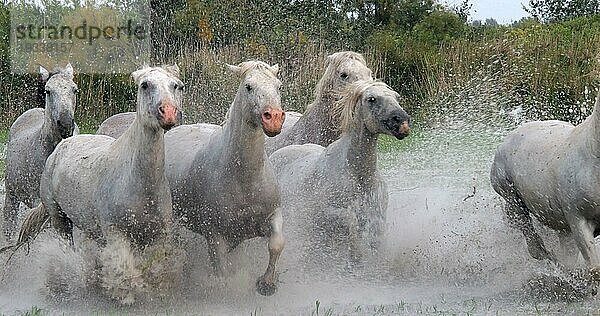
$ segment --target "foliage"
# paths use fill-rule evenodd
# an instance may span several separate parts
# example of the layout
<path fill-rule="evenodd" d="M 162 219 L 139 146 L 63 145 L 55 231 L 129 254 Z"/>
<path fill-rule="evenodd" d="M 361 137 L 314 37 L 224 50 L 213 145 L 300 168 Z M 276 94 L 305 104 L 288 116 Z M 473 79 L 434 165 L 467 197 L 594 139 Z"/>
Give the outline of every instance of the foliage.
<path fill-rule="evenodd" d="M 424 18 L 414 27 L 413 32 L 414 35 L 417 40 L 431 44 L 436 46 L 443 42 L 458 38 L 462 36 L 466 30 L 466 26 L 463 20 L 457 15 L 453 13 L 439 10 L 433 12 Z"/>
<path fill-rule="evenodd" d="M 156 64 L 178 62 L 187 88 L 184 106 L 187 122 L 205 121 L 219 124 L 237 89 L 238 79 L 226 71 L 225 63 L 237 63 L 247 59 L 259 59 L 280 64 L 284 107 L 301 112 L 313 99 L 312 91 L 322 72 L 326 56 L 336 51 L 350 49 L 364 53 L 375 74 L 403 95 L 408 111 L 418 118 L 435 116 L 443 108 L 462 105 L 457 98 L 484 95 L 482 89 L 488 89 L 497 94 L 479 102 L 490 112 L 521 107 L 530 118 L 555 118 L 578 122 L 591 112 L 594 97 L 596 53 L 600 47 L 600 16 L 571 18 L 567 21 L 541 24 L 535 18 L 525 18 L 508 26 L 498 25 L 490 20 L 485 23 L 469 25 L 464 16 L 470 2 L 466 1 L 453 8 L 447 8 L 431 0 L 341 0 L 251 1 L 171 0 L 163 3 L 151 2 L 152 10 L 163 17 L 154 22 L 153 29 L 159 32 L 153 40 L 160 44 L 154 55 Z M 128 75 L 107 75 L 77 74 L 76 79 L 81 92 L 78 98 L 77 119 L 86 131 L 90 131 L 105 118 L 118 112 L 135 110 L 135 87 Z M 10 73 L 7 30 L 9 26 L 7 5 L 0 6 L 0 47 L 0 109 L 3 113 L 1 125 L 7 126 L 21 113 L 32 106 L 36 75 L 19 75 Z M 67 18 L 72 17 L 74 8 L 55 13 Z"/>
<path fill-rule="evenodd" d="M 523 7 L 527 12 L 537 19 L 544 22 L 554 22 L 570 20 L 577 17 L 594 15 L 600 13 L 600 0 L 529 0 L 529 7 Z"/>

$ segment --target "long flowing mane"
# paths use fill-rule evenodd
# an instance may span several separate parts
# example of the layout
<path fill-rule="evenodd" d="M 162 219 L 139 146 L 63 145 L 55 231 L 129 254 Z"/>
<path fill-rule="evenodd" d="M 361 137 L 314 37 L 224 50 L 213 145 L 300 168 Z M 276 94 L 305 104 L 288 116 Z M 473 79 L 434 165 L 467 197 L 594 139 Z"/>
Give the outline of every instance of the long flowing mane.
<path fill-rule="evenodd" d="M 339 114 L 341 118 L 340 130 L 344 132 L 350 129 L 353 119 L 357 104 L 365 91 L 369 88 L 375 86 L 381 87 L 388 90 L 395 95 L 398 96 L 398 94 L 386 84 L 380 81 L 368 81 L 360 80 L 351 84 L 350 84 L 346 90 L 342 92 L 340 100 L 336 102 L 336 109 L 339 109 Z"/>

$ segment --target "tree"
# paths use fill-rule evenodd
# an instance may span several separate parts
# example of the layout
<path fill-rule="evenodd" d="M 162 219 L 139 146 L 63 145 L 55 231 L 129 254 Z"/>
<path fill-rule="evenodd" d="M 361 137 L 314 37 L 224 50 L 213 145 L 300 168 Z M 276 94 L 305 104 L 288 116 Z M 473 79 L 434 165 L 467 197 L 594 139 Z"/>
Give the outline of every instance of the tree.
<path fill-rule="evenodd" d="M 499 25 L 497 21 L 495 19 L 491 18 L 487 18 L 485 22 L 485 26 L 488 27 L 495 27 Z"/>
<path fill-rule="evenodd" d="M 600 13 L 600 0 L 529 0 L 529 7 L 523 6 L 524 10 L 540 21 L 546 23 L 558 22 L 572 19 L 576 17 L 594 15 Z"/>

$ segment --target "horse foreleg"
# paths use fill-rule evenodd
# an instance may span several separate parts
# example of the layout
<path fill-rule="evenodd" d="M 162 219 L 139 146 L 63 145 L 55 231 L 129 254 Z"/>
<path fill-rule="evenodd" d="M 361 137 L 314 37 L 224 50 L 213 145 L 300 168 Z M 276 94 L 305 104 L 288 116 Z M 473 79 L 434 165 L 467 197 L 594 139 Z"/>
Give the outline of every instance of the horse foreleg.
<path fill-rule="evenodd" d="M 224 264 L 226 260 L 226 255 L 229 248 L 226 240 L 219 234 L 213 232 L 208 233 L 206 238 L 207 240 L 209 254 L 209 258 L 212 266 L 215 272 L 219 276 L 225 275 L 225 269 Z"/>
<path fill-rule="evenodd" d="M 258 279 L 256 284 L 257 290 L 261 295 L 268 296 L 274 294 L 277 288 L 276 281 L 277 283 L 276 266 L 281 253 L 284 249 L 285 241 L 282 230 L 283 222 L 281 211 L 278 208 L 271 218 L 270 223 L 270 232 L 268 244 L 269 254 L 269 261 L 268 266 L 263 276 Z"/>
<path fill-rule="evenodd" d="M 590 270 L 592 277 L 596 281 L 600 281 L 600 253 L 598 250 L 594 236 L 594 232 L 595 226 L 585 219 L 580 216 L 565 213 L 566 218 L 574 238 L 580 251 Z"/>
<path fill-rule="evenodd" d="M 364 249 L 360 231 L 358 219 L 353 212 L 348 211 L 344 219 L 345 221 L 345 225 L 348 229 L 348 238 L 349 246 L 350 264 L 353 265 L 360 265 L 363 260 Z"/>
<path fill-rule="evenodd" d="M 16 228 L 19 206 L 20 203 L 16 196 L 12 195 L 14 194 L 7 193 L 5 198 L 4 213 L 4 233 L 7 241 L 10 241 L 13 233 Z"/>
<path fill-rule="evenodd" d="M 556 257 L 550 252 L 545 247 L 542 239 L 535 230 L 529 211 L 522 201 L 516 201 L 512 203 L 510 202 L 506 204 L 506 213 L 511 224 L 521 230 L 526 240 L 528 251 L 532 257 L 538 260 L 549 260 L 556 263 Z"/>

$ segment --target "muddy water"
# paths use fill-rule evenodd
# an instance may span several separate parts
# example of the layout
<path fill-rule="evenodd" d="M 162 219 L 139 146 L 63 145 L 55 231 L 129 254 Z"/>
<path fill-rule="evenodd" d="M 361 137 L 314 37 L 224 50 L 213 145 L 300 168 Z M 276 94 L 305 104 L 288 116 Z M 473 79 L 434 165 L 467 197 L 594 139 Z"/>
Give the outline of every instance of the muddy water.
<path fill-rule="evenodd" d="M 552 301 L 534 295 L 525 283 L 533 277 L 551 272 L 553 268 L 529 258 L 522 235 L 506 224 L 499 199 L 489 185 L 488 173 L 495 148 L 506 131 L 481 128 L 463 128 L 455 130 L 430 128 L 419 130 L 404 147 L 381 150 L 379 163 L 389 187 L 388 226 L 384 250 L 362 267 L 349 271 L 334 260 L 321 259 L 319 264 L 310 263 L 297 247 L 300 242 L 293 233 L 288 234 L 288 243 L 280 267 L 280 288 L 274 296 L 264 298 L 254 292 L 254 283 L 265 267 L 267 254 L 265 241 L 255 240 L 244 244 L 232 254 L 228 275 L 222 279 L 210 275 L 203 239 L 181 231 L 179 239 L 187 251 L 184 285 L 170 294 L 149 299 L 130 307 L 120 307 L 100 296 L 85 291 L 82 280 L 86 267 L 81 252 L 68 249 L 51 233 L 42 234 L 31 247 L 29 257 L 18 253 L 10 266 L 3 268 L 4 278 L 0 285 L 0 313 L 11 315 L 30 310 L 34 305 L 50 313 L 134 314 L 297 315 L 477 314 L 552 313 L 562 314 L 594 312 L 600 308 L 595 298 L 573 303 Z M 552 249 L 557 249 L 556 236 L 543 229 L 544 236 Z M 62 296 L 49 290 L 49 283 L 55 289 L 57 282 L 61 288 Z"/>

